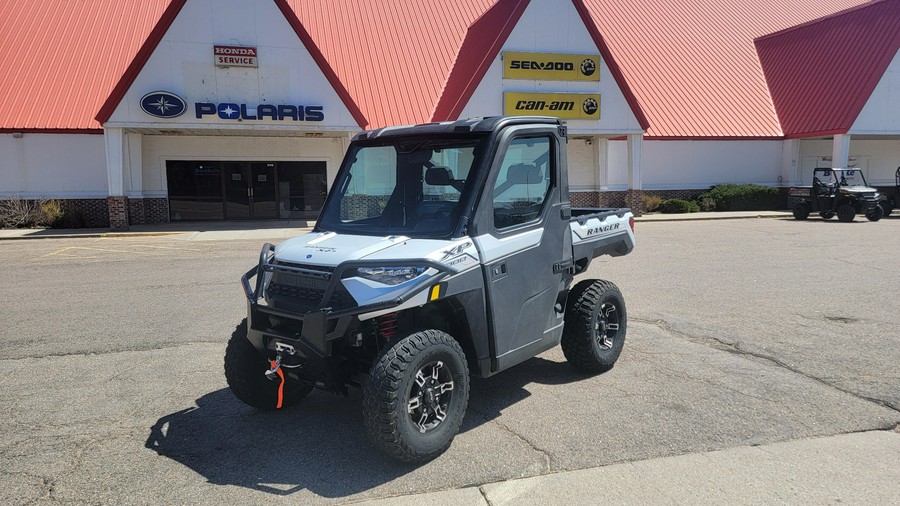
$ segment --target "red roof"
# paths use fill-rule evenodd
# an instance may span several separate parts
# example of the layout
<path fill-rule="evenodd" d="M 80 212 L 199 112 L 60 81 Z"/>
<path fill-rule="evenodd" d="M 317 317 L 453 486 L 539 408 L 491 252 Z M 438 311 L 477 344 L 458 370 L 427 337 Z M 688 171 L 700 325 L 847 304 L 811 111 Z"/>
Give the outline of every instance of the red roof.
<path fill-rule="evenodd" d="M 746 0 L 736 1 L 704 0 L 584 0 L 591 16 L 614 56 L 650 123 L 647 137 L 681 137 L 692 138 L 715 137 L 781 137 L 781 130 L 753 43 L 754 38 L 860 4 L 864 0 Z"/>
<path fill-rule="evenodd" d="M 363 110 L 371 128 L 399 124 L 428 122 L 469 28 L 496 0 L 450 0 L 439 2 L 432 0 L 377 1 L 371 2 L 335 2 L 331 0 L 288 0 L 344 84 Z M 511 2 L 501 0 L 504 6 Z"/>
<path fill-rule="evenodd" d="M 173 0 L 160 19 L 125 72 L 121 77 L 113 90 L 97 114 L 96 119 L 101 124 L 108 120 L 166 33 L 187 0 Z M 331 67 L 289 5 L 283 0 L 274 0 L 277 5 L 327 79 L 339 96 L 359 126 L 364 129 L 367 125 L 367 120 L 334 72 Z"/>
<path fill-rule="evenodd" d="M 782 128 L 787 137 L 797 137 L 845 133 L 850 129 L 900 47 L 900 0 L 882 0 L 851 9 L 822 19 L 757 39 L 756 47 Z"/>
<path fill-rule="evenodd" d="M 0 18 L 0 89 L 0 129 L 21 131 L 74 130 L 100 130 L 100 124 L 94 120 L 94 116 L 165 10 L 169 0 L 144 0 L 137 2 L 114 0 L 92 0 L 76 2 L 12 1 L 4 2 L 3 14 Z"/>
<path fill-rule="evenodd" d="M 635 113 L 651 137 L 688 138 L 781 138 L 779 115 L 784 114 L 779 97 L 777 113 L 753 42 L 755 38 L 862 4 L 863 0 L 769 0 L 573 0 L 600 50 L 609 52 L 607 59 Z M 389 0 L 373 2 L 336 2 L 328 0 L 276 0 L 301 38 L 338 89 L 345 88 L 348 108 L 355 102 L 368 127 L 428 121 L 440 112 L 462 110 L 447 91 L 468 89 L 464 70 L 476 71 L 504 39 L 509 21 L 520 15 L 526 0 Z M 169 0 L 125 2 L 118 0 L 93 0 L 81 2 L 10 2 L 0 20 L 0 126 L 0 130 L 96 130 L 101 127 L 94 118 L 131 63 L 140 61 L 138 52 L 162 17 Z M 883 36 L 900 32 L 895 25 L 880 24 Z M 897 0 L 883 0 L 881 9 L 897 6 Z M 496 18 L 495 34 L 488 29 Z M 470 48 L 483 43 L 479 52 Z"/>

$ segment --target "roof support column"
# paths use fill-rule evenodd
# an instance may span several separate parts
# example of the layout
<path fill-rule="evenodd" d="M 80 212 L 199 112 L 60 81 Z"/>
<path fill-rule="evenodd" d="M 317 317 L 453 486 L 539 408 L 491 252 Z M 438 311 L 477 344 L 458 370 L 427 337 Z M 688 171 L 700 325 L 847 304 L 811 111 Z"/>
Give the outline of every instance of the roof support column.
<path fill-rule="evenodd" d="M 802 185 L 802 176 L 800 173 L 799 159 L 800 147 L 800 141 L 797 139 L 788 139 L 783 141 L 782 152 L 781 172 L 779 180 L 783 186 L 798 186 Z"/>
<path fill-rule="evenodd" d="M 125 169 L 127 165 L 125 159 L 126 154 L 125 145 L 126 138 L 121 128 L 104 128 L 104 136 L 106 151 L 108 187 L 109 195 L 107 200 L 109 215 L 110 227 L 114 229 L 127 229 L 129 224 L 128 217 L 128 200 L 125 194 Z"/>
<path fill-rule="evenodd" d="M 847 168 L 849 161 L 849 156 L 851 136 L 848 134 L 837 134 L 833 136 L 832 159 L 832 168 Z"/>
<path fill-rule="evenodd" d="M 640 216 L 643 211 L 643 196 L 641 178 L 641 158 L 643 134 L 629 134 L 627 137 L 627 152 L 628 190 L 626 193 L 626 203 L 632 210 L 635 216 Z"/>

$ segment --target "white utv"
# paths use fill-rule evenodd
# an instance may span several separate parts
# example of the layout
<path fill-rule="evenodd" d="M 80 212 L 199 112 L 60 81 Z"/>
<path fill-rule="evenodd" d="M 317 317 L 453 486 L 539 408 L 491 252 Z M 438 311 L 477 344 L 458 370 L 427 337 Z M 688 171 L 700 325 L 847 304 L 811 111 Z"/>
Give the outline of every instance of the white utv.
<path fill-rule="evenodd" d="M 352 141 L 314 230 L 276 245 L 263 245 L 258 264 L 241 278 L 248 302 L 248 317 L 234 331 L 225 353 L 225 374 L 231 390 L 241 401 L 261 409 L 277 409 L 296 403 L 315 388 L 346 395 L 349 386 L 362 387 L 364 424 L 374 445 L 397 460 L 416 463 L 433 459 L 449 447 L 463 420 L 469 396 L 470 376 L 489 377 L 560 344 L 571 365 L 590 374 L 611 369 L 623 348 L 627 321 L 626 306 L 618 287 L 605 280 L 582 280 L 572 288 L 573 279 L 598 255 L 624 256 L 634 248 L 633 217 L 629 209 L 572 209 L 567 189 L 566 127 L 555 119 L 539 117 L 497 117 L 381 129 L 359 133 Z"/>

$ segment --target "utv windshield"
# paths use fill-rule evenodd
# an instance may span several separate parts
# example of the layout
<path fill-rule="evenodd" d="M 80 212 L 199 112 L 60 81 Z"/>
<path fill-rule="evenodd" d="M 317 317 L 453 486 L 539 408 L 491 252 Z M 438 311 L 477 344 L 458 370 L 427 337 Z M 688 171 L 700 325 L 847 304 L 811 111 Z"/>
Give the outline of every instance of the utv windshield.
<path fill-rule="evenodd" d="M 367 146 L 353 146 L 335 184 L 334 193 L 329 199 L 317 225 L 320 229 L 339 232 L 367 235 L 405 235 L 413 237 L 443 237 L 452 232 L 460 216 L 460 207 L 473 164 L 477 156 L 480 139 L 469 138 L 421 139 L 397 139 L 390 143 Z"/>
<path fill-rule="evenodd" d="M 840 186 L 868 186 L 861 170 L 840 170 L 834 172 L 839 181 Z"/>

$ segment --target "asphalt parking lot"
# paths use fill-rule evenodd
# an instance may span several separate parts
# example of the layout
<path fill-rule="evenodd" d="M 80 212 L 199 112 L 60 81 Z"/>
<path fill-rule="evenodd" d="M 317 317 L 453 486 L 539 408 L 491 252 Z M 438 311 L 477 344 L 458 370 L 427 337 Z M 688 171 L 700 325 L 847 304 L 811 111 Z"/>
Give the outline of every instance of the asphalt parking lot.
<path fill-rule="evenodd" d="M 346 400 L 316 391 L 296 407 L 277 413 L 260 413 L 238 402 L 226 388 L 221 361 L 228 336 L 246 312 L 238 277 L 256 261 L 261 241 L 190 241 L 174 237 L 50 239 L 0 242 L 0 295 L 4 301 L 0 339 L 0 503 L 246 503 L 339 504 L 463 487 L 649 459 L 871 431 L 892 431 L 900 421 L 900 301 L 900 217 L 876 223 L 770 219 L 637 224 L 638 247 L 632 255 L 595 262 L 587 276 L 611 279 L 624 291 L 630 319 L 625 351 L 613 371 L 589 378 L 572 371 L 557 348 L 494 378 L 473 381 L 469 411 L 462 429 L 448 453 L 427 465 L 412 468 L 386 461 L 369 444 L 364 434 L 358 392 Z"/>

